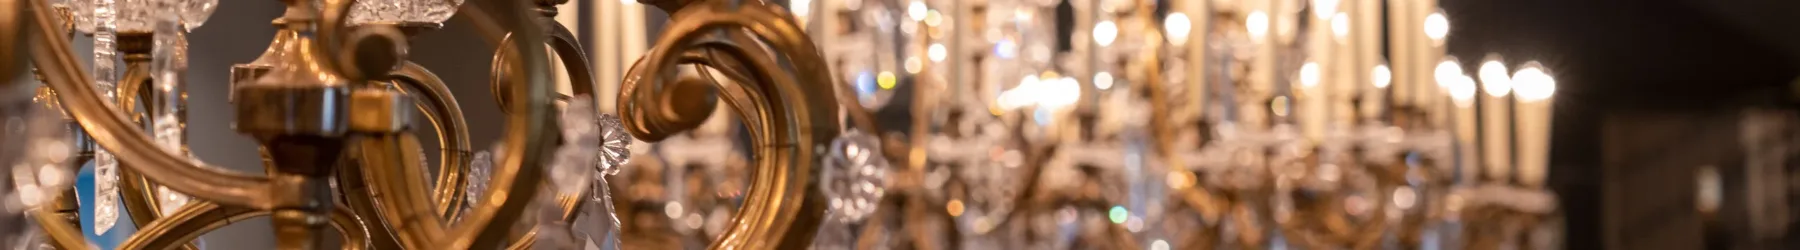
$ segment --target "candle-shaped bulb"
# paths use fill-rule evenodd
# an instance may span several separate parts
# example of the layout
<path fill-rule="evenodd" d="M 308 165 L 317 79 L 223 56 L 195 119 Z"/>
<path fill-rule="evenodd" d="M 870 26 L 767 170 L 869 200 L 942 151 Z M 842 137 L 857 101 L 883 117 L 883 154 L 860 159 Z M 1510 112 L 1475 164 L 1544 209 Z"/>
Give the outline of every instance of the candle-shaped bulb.
<path fill-rule="evenodd" d="M 1469 107 L 1473 105 L 1474 98 L 1476 94 L 1476 86 L 1473 79 L 1465 75 L 1459 75 L 1451 78 L 1448 84 L 1445 86 L 1453 100 L 1454 104 L 1458 107 Z"/>
<path fill-rule="evenodd" d="M 1449 88 L 1450 84 L 1457 82 L 1459 77 L 1465 77 L 1462 67 L 1455 57 L 1447 57 L 1438 64 L 1434 70 L 1434 78 L 1441 87 Z"/>
<path fill-rule="evenodd" d="M 1313 0 L 1312 5 L 1313 9 L 1311 10 L 1314 15 L 1321 19 L 1329 18 L 1333 14 L 1338 12 L 1339 0 Z"/>
<path fill-rule="evenodd" d="M 1433 40 L 1434 43 L 1441 43 L 1447 36 L 1451 28 L 1451 24 L 1445 15 L 1440 11 L 1436 11 L 1426 16 L 1423 25 L 1424 32 L 1427 37 Z"/>
<path fill-rule="evenodd" d="M 1529 62 L 1523 66 L 1509 78 L 1517 92 L 1519 98 L 1528 102 L 1545 100 L 1551 98 L 1556 90 L 1556 82 L 1553 76 L 1549 75 L 1537 62 Z"/>
<path fill-rule="evenodd" d="M 1114 22 L 1109 20 L 1107 21 L 1102 21 L 1096 24 L 1092 31 L 1092 35 L 1095 42 L 1100 46 L 1108 46 L 1113 42 L 1114 42 L 1118 33 L 1118 28 Z"/>
<path fill-rule="evenodd" d="M 1261 11 L 1254 11 L 1247 15 L 1245 22 L 1246 28 L 1253 40 L 1260 41 L 1265 37 L 1269 30 L 1270 26 L 1267 14 Z"/>
<path fill-rule="evenodd" d="M 1351 26 L 1351 19 L 1346 12 L 1338 12 L 1332 16 L 1329 20 L 1332 33 L 1336 39 L 1336 41 L 1343 42 L 1347 41 Z"/>
<path fill-rule="evenodd" d="M 1541 187 L 1547 179 L 1551 142 L 1552 118 L 1554 111 L 1553 97 L 1555 90 L 1555 80 L 1538 62 L 1527 62 L 1510 79 L 1516 92 L 1514 100 L 1518 147 L 1519 168 L 1518 179 L 1520 183 L 1528 187 Z"/>
<path fill-rule="evenodd" d="M 1319 85 L 1322 80 L 1322 75 L 1319 64 L 1315 62 L 1307 62 L 1299 69 L 1299 79 L 1303 87 L 1307 89 L 1310 89 Z"/>
<path fill-rule="evenodd" d="M 1375 65 L 1371 70 L 1371 82 L 1374 87 L 1384 89 L 1391 85 L 1393 76 L 1390 67 L 1384 63 Z"/>
<path fill-rule="evenodd" d="M 1176 12 L 1168 15 L 1164 21 L 1164 27 L 1166 32 L 1169 36 L 1169 41 L 1175 45 L 1183 45 L 1187 42 L 1191 29 L 1192 21 L 1185 13 Z"/>
<path fill-rule="evenodd" d="M 1490 55 L 1488 59 L 1483 62 L 1478 70 L 1478 76 L 1482 83 L 1484 91 L 1489 94 L 1497 97 L 1507 95 L 1514 87 L 1512 79 L 1507 74 L 1508 71 L 1504 63 L 1495 56 Z"/>

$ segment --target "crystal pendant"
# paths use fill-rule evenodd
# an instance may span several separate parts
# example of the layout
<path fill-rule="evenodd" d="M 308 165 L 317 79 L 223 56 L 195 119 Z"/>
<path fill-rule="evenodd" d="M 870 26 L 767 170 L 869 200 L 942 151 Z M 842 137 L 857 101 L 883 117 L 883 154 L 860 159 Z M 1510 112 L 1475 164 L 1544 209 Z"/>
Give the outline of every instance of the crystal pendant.
<path fill-rule="evenodd" d="M 885 191 L 886 177 L 888 162 L 880 153 L 878 141 L 876 137 L 852 130 L 843 134 L 833 141 L 829 152 L 824 160 L 823 179 L 823 189 L 835 218 L 845 222 L 859 221 L 874 213 Z"/>
<path fill-rule="evenodd" d="M 96 17 L 101 6 L 112 6 L 110 10 L 116 23 L 110 27 L 117 31 L 142 32 L 151 32 L 160 16 L 166 14 L 173 14 L 181 21 L 183 30 L 191 30 L 199 27 L 207 21 L 218 5 L 218 0 L 70 0 L 67 4 L 75 12 L 73 21 L 77 30 L 83 33 L 96 34 L 104 23 L 109 22 Z"/>
<path fill-rule="evenodd" d="M 116 36 L 115 31 L 119 24 L 116 18 L 118 3 L 114 0 L 95 0 L 90 7 L 94 24 L 92 29 L 94 44 L 94 66 L 93 76 L 96 85 L 101 91 L 105 100 L 114 100 L 117 77 L 115 66 L 116 57 Z M 92 226 L 97 234 L 104 234 L 115 226 L 119 215 L 118 207 L 117 172 L 118 163 L 113 154 L 102 148 L 96 148 L 93 160 L 95 172 L 95 218 Z"/>
<path fill-rule="evenodd" d="M 458 213 L 465 215 L 473 211 L 474 206 L 481 198 L 485 193 L 488 188 L 488 182 L 491 178 L 492 172 L 492 166 L 494 162 L 490 153 L 485 151 L 475 153 L 469 165 L 469 174 L 467 178 L 467 186 L 464 190 L 465 201 L 461 209 L 463 213 Z M 498 144 L 494 152 L 499 152 Z M 459 216 L 456 221 L 461 221 Z"/>
<path fill-rule="evenodd" d="M 598 119 L 598 128 L 602 142 L 600 150 L 601 158 L 596 167 L 595 171 L 605 176 L 612 176 L 617 174 L 623 169 L 623 165 L 629 163 L 631 154 L 630 149 L 634 142 L 632 136 L 626 131 L 619 118 L 610 114 L 602 114 Z"/>
<path fill-rule="evenodd" d="M 454 15 L 457 9 L 463 2 L 462 0 L 367 0 L 355 2 L 350 11 L 350 24 L 357 25 L 375 23 L 441 23 Z"/>

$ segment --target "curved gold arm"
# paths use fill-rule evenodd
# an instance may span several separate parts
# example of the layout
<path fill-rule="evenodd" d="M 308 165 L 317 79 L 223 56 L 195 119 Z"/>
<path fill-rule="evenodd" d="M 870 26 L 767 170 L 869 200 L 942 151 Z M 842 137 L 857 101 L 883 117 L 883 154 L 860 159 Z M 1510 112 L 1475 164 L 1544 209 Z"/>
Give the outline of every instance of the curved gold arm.
<path fill-rule="evenodd" d="M 34 209 L 31 213 L 35 218 L 41 228 L 46 234 L 50 242 L 59 249 L 88 249 L 89 246 L 80 228 L 72 224 L 66 219 L 59 215 L 54 211 L 46 209 Z"/>
<path fill-rule="evenodd" d="M 763 171 L 754 175 L 744 206 L 734 220 L 736 224 L 711 247 L 718 249 L 779 249 L 802 248 L 809 244 L 823 211 L 823 200 L 811 175 L 817 170 L 820 153 L 809 148 L 825 146 L 841 129 L 836 119 L 838 108 L 836 89 L 818 51 L 784 12 L 756 3 L 747 3 L 734 9 L 719 5 L 690 5 L 679 10 L 665 35 L 626 77 L 619 105 L 627 129 L 639 138 L 661 138 L 683 130 L 646 113 L 657 109 L 656 92 L 639 93 L 639 86 L 655 88 L 665 81 L 662 75 L 678 62 L 674 56 L 694 48 L 692 43 L 716 29 L 747 28 L 794 65 L 780 65 L 773 58 L 749 56 L 745 48 L 735 46 L 720 50 L 745 61 L 758 80 L 744 83 L 749 85 L 720 86 L 721 89 L 746 88 L 745 96 L 725 96 L 750 100 L 728 100 L 749 127 L 753 145 L 759 145 L 757 163 Z"/>
<path fill-rule="evenodd" d="M 263 177 L 237 174 L 201 167 L 181 156 L 162 150 L 141 131 L 133 126 L 122 112 L 113 108 L 109 101 L 99 97 L 88 75 L 84 74 L 72 55 L 63 52 L 70 50 L 68 38 L 56 34 L 41 33 L 29 36 L 41 47 L 30 49 L 33 61 L 44 74 L 46 82 L 57 91 L 59 100 L 69 112 L 93 137 L 96 143 L 112 151 L 121 162 L 134 162 L 127 166 L 158 183 L 163 183 L 174 190 L 218 203 L 258 208 L 269 208 L 274 204 L 269 194 L 270 181 Z M 55 30 L 57 20 L 45 11 L 32 11 L 37 31 Z M 32 9 L 51 10 L 45 0 L 31 0 Z"/>
<path fill-rule="evenodd" d="M 549 22 L 548 27 L 549 36 L 545 43 L 555 52 L 555 56 L 561 61 L 565 71 L 569 74 L 570 90 L 575 96 L 586 95 L 592 97 L 597 94 L 597 82 L 592 73 L 584 51 L 571 31 L 559 23 Z M 490 89 L 500 107 L 503 111 L 510 110 L 511 102 L 510 97 L 509 84 L 506 80 L 513 72 L 503 66 L 508 64 L 511 56 L 508 51 L 503 49 L 495 52 L 490 73 Z M 503 45 L 515 43 L 514 34 L 507 34 L 502 40 Z M 598 98 L 591 99 L 597 106 Z"/>
<path fill-rule="evenodd" d="M 466 122 L 459 104 L 445 83 L 434 74 L 423 67 L 411 62 L 405 62 L 398 71 L 390 72 L 403 85 L 421 92 L 408 94 L 409 88 L 397 88 L 403 93 L 425 99 L 416 103 L 426 116 L 431 125 L 436 129 L 438 142 L 440 146 L 440 166 L 434 193 L 437 197 L 440 213 L 445 218 L 456 218 L 465 200 L 463 193 L 468 181 L 464 175 L 468 170 L 468 163 L 471 148 L 469 140 Z"/>
<path fill-rule="evenodd" d="M 250 218 L 269 214 L 269 210 L 260 210 L 223 206 L 207 202 L 195 202 L 184 206 L 170 216 L 152 223 L 121 245 L 119 249 L 170 249 L 194 240 L 210 231 Z M 345 249 L 359 250 L 368 248 L 364 243 L 368 241 L 368 235 L 365 230 L 365 223 L 354 213 L 341 207 L 332 211 L 330 224 L 341 233 Z"/>

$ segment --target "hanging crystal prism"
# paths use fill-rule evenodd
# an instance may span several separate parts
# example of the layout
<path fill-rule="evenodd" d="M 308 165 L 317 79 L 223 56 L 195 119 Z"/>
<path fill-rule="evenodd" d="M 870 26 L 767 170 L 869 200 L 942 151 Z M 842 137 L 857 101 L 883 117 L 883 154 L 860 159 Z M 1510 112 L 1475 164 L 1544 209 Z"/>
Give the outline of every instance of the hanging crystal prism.
<path fill-rule="evenodd" d="M 467 186 L 464 190 L 465 200 L 468 201 L 463 203 L 460 215 L 466 215 L 472 212 L 474 207 L 488 188 L 488 182 L 491 177 L 494 160 L 488 150 L 474 154 L 469 165 L 470 170 L 467 179 Z M 492 152 L 500 153 L 498 144 Z M 460 222 L 460 216 L 455 220 Z"/>
<path fill-rule="evenodd" d="M 185 29 L 178 16 L 173 13 L 165 13 L 158 18 L 154 26 L 151 68 L 153 73 L 154 89 L 157 94 L 149 105 L 155 109 L 150 112 L 156 117 L 152 120 L 154 139 L 163 149 L 175 154 L 184 155 L 185 133 L 182 122 L 182 96 L 185 91 L 186 50 Z M 159 186 L 156 190 L 160 214 L 164 216 L 170 215 L 189 202 L 192 198 L 187 195 Z"/>
<path fill-rule="evenodd" d="M 116 49 L 116 20 L 117 0 L 95 0 L 93 8 L 93 21 L 95 25 L 93 29 L 94 51 L 93 77 L 106 100 L 115 100 L 117 75 L 115 71 Z M 118 205 L 117 173 L 118 163 L 113 154 L 103 148 L 96 148 L 94 159 L 95 187 L 95 218 L 92 226 L 95 234 L 104 234 L 115 226 L 119 216 Z"/>
<path fill-rule="evenodd" d="M 876 137 L 852 130 L 834 139 L 824 162 L 824 167 L 821 174 L 824 178 L 822 188 L 828 200 L 828 207 L 832 212 L 832 216 L 841 222 L 853 222 L 860 221 L 873 214 L 885 192 L 886 178 L 889 163 L 880 153 L 880 146 Z"/>

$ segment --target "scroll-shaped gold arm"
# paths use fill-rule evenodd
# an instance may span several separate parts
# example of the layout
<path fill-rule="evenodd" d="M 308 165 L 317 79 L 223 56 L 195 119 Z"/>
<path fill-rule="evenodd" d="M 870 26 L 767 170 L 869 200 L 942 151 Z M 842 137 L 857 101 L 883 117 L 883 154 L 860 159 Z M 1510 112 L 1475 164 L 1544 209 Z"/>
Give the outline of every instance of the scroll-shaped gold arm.
<path fill-rule="evenodd" d="M 473 210 L 461 216 L 461 220 L 455 228 L 447 227 L 437 213 L 438 209 L 420 176 L 423 169 L 418 164 L 418 142 L 409 134 L 378 135 L 359 140 L 357 147 L 361 148 L 360 161 L 365 182 L 383 198 L 378 204 L 380 220 L 391 227 L 403 247 L 410 249 L 492 249 L 509 240 L 515 222 L 520 220 L 538 192 L 542 173 L 540 167 L 548 163 L 548 154 L 556 142 L 556 124 L 552 122 L 554 109 L 546 56 L 541 44 L 544 36 L 528 15 L 523 2 L 506 2 L 483 6 L 465 5 L 458 16 L 470 20 L 487 41 L 505 46 L 510 57 L 506 66 L 512 67 L 510 99 L 516 101 L 508 109 L 506 132 L 503 137 L 505 146 L 489 182 L 490 191 L 470 203 L 477 204 Z M 341 21 L 348 6 L 348 1 L 327 1 L 325 23 L 332 24 Z M 320 37 L 328 44 L 332 44 L 333 31 L 340 28 L 322 24 Z M 514 43 L 500 43 L 507 31 L 512 31 Z M 505 14 L 502 20 L 490 15 L 490 11 Z M 515 29 L 500 29 L 502 23 Z"/>
<path fill-rule="evenodd" d="M 208 232 L 249 218 L 271 214 L 269 210 L 261 210 L 237 208 L 205 202 L 196 202 L 184 206 L 169 216 L 158 220 L 141 229 L 139 234 L 160 235 L 160 237 L 134 237 L 120 245 L 120 249 L 169 249 L 194 240 Z M 339 205 L 332 213 L 330 224 L 339 231 L 344 243 L 344 249 L 358 250 L 367 249 L 368 232 L 364 231 L 365 223 L 351 211 Z"/>
<path fill-rule="evenodd" d="M 755 161 L 761 172 L 754 175 L 744 206 L 734 219 L 735 224 L 710 247 L 717 249 L 796 249 L 808 246 L 823 215 L 824 200 L 813 177 L 820 165 L 821 153 L 811 149 L 824 147 L 839 133 L 841 126 L 838 121 L 838 93 L 821 55 L 788 14 L 776 8 L 755 2 L 733 7 L 715 4 L 695 4 L 682 7 L 673 16 L 677 17 L 655 47 L 627 75 L 621 89 L 622 96 L 618 106 L 627 130 L 638 138 L 663 138 L 686 129 L 653 114 L 661 110 L 657 89 L 670 79 L 665 78 L 681 60 L 679 56 L 697 47 L 696 42 L 717 30 L 748 30 L 792 64 L 778 64 L 775 58 L 753 54 L 754 49 L 744 47 L 762 44 L 729 44 L 711 47 L 746 64 L 753 80 L 734 85 L 720 84 L 721 91 L 749 129 L 752 144 L 759 147 Z"/>

